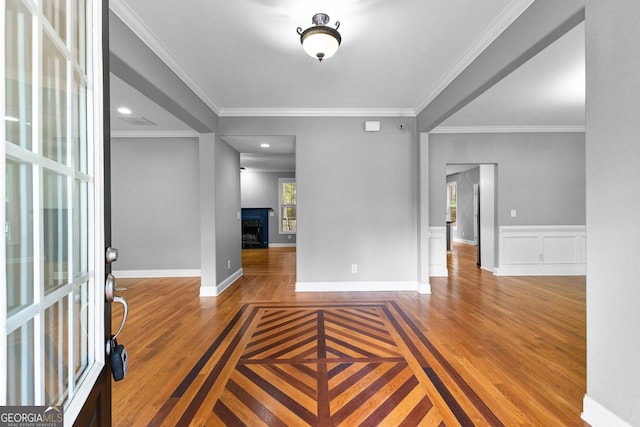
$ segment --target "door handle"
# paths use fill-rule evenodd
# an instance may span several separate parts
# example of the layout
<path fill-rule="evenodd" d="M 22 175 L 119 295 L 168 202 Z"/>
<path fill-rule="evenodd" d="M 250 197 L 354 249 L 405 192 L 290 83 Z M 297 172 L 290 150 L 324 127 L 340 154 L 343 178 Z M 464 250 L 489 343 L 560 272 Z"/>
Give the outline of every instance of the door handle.
<path fill-rule="evenodd" d="M 123 328 L 127 318 L 128 312 L 128 304 L 126 300 L 122 297 L 115 294 L 115 291 L 120 289 L 116 287 L 116 279 L 112 274 L 108 274 L 105 281 L 105 297 L 108 302 L 113 303 L 113 302 L 122 304 L 124 309 L 123 318 L 120 326 L 113 338 L 117 337 Z"/>
<path fill-rule="evenodd" d="M 116 282 L 115 277 L 110 274 L 106 278 L 105 292 L 105 296 L 108 302 L 113 303 L 117 303 L 122 304 L 123 308 L 123 314 L 122 319 L 120 325 L 115 334 L 112 335 L 107 341 L 106 352 L 108 356 L 112 350 L 112 345 L 125 326 L 128 314 L 128 304 L 126 300 L 122 297 L 115 294 L 116 287 L 115 286 Z"/>
<path fill-rule="evenodd" d="M 105 297 L 108 303 L 114 302 L 115 299 L 116 281 L 115 277 L 111 274 L 108 274 L 105 280 Z"/>
<path fill-rule="evenodd" d="M 115 296 L 113 302 L 115 302 L 119 303 L 123 305 L 123 315 L 120 326 L 117 331 L 113 336 L 113 339 L 117 338 L 118 334 L 119 335 L 123 328 L 126 322 L 128 314 L 128 304 L 126 300 L 122 297 L 118 296 Z"/>

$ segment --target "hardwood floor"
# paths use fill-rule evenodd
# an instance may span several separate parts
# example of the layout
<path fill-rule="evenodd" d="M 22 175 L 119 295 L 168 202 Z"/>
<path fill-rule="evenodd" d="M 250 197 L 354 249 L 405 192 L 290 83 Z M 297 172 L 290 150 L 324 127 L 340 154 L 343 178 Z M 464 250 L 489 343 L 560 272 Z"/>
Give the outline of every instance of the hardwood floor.
<path fill-rule="evenodd" d="M 129 320 L 118 341 L 126 346 L 129 356 L 128 377 L 113 386 L 113 421 L 115 426 L 174 425 L 242 425 L 277 425 L 278 418 L 286 425 L 339 425 L 376 424 L 386 416 L 383 425 L 473 425 L 582 426 L 580 415 L 586 384 L 586 314 L 584 277 L 497 277 L 475 266 L 475 247 L 454 243 L 454 252 L 448 255 L 450 278 L 431 278 L 432 295 L 421 295 L 416 292 L 295 293 L 295 249 L 287 248 L 243 250 L 244 276 L 218 298 L 199 298 L 199 279 L 122 279 L 117 282 L 130 305 Z M 119 312 L 114 312 L 114 323 L 119 323 Z"/>

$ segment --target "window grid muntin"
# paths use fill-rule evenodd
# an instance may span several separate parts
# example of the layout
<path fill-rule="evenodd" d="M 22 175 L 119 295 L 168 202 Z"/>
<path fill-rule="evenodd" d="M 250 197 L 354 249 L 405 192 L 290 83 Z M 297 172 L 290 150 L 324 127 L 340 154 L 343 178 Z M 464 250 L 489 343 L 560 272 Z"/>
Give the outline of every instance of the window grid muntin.
<path fill-rule="evenodd" d="M 283 203 L 283 188 L 285 184 L 292 184 L 296 185 L 296 194 L 297 192 L 297 186 L 295 178 L 278 178 L 278 205 L 279 207 L 278 212 L 279 234 L 297 234 L 297 212 L 295 219 L 296 223 L 295 226 L 295 230 L 286 230 L 284 226 L 284 220 L 285 218 L 283 212 L 287 209 L 297 209 L 297 194 L 296 197 L 296 203 L 292 204 L 287 204 Z"/>
<path fill-rule="evenodd" d="M 32 145 L 29 151 L 5 140 L 5 154 L 11 153 L 15 159 L 32 165 L 32 190 L 34 225 L 34 260 L 34 304 L 5 320 L 5 340 L 14 332 L 26 325 L 33 324 L 34 388 L 35 397 L 32 403 L 44 405 L 44 362 L 42 357 L 44 346 L 44 315 L 52 306 L 65 301 L 68 314 L 68 332 L 59 327 L 58 336 L 67 338 L 68 346 L 67 368 L 70 387 L 67 391 L 75 392 L 75 384 L 79 383 L 93 371 L 98 354 L 90 338 L 84 351 L 89 357 L 87 366 L 82 367 L 76 379 L 74 373 L 73 326 L 74 322 L 73 301 L 74 289 L 86 283 L 88 306 L 96 305 L 95 279 L 94 275 L 95 263 L 94 256 L 88 257 L 88 272 L 74 278 L 73 253 L 70 246 L 66 270 L 69 278 L 66 284 L 45 296 L 44 291 L 43 270 L 41 260 L 43 236 L 43 226 L 40 215 L 43 200 L 43 176 L 45 170 L 62 175 L 65 182 L 67 211 L 73 212 L 74 185 L 79 181 L 87 186 L 87 212 L 83 226 L 89 225 L 87 249 L 94 255 L 95 192 L 93 175 L 93 146 L 87 142 L 93 135 L 93 124 L 89 117 L 93 118 L 93 96 L 90 79 L 79 64 L 72 64 L 68 48 L 60 49 L 61 44 L 57 34 L 39 12 L 39 20 L 32 28 L 32 84 L 32 134 Z M 43 140 L 41 120 L 42 112 L 42 66 L 41 59 L 43 42 L 43 32 L 47 32 L 58 51 L 64 52 L 66 75 L 64 97 L 66 106 L 72 106 L 74 76 L 79 79 L 78 86 L 83 87 L 86 98 L 77 119 L 87 118 L 88 126 L 82 125 L 78 137 L 83 139 L 86 161 L 78 167 L 86 169 L 82 172 L 75 171 L 73 135 L 72 128 L 73 114 L 67 114 L 65 125 L 66 165 L 42 156 L 43 150 Z M 73 214 L 67 216 L 68 245 L 73 246 Z M 89 333 L 97 333 L 95 314 L 91 314 L 86 326 Z M 92 35 L 85 24 L 84 47 L 92 46 Z M 33 13 L 37 6 L 29 0 L 15 1 L 26 5 L 28 10 Z M 86 73 L 92 72 L 91 59 L 86 55 L 81 55 L 86 61 Z M 90 3 L 85 9 L 86 19 L 91 20 L 92 6 Z M 65 38 L 71 42 L 71 26 L 67 24 Z M 66 0 L 66 10 L 70 8 L 71 0 Z M 6 401 L 6 388 L 0 395 Z M 6 316 L 6 305 L 3 300 L 3 312 Z M 58 318 L 65 317 L 60 309 Z M 7 370 L 7 364 L 3 363 L 2 369 Z"/>

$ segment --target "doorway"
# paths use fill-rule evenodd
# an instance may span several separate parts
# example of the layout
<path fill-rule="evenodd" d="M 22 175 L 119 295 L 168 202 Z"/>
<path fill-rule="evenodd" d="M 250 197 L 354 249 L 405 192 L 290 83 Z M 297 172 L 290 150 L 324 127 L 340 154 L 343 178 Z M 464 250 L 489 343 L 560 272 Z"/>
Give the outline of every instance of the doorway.
<path fill-rule="evenodd" d="M 496 223 L 497 165 L 493 164 L 465 163 L 447 163 L 446 168 L 447 202 L 447 224 L 450 231 L 451 249 L 455 251 L 455 244 L 476 245 L 476 263 L 478 267 L 491 271 L 496 267 L 496 241 L 495 236 L 497 228 Z M 455 198 L 451 197 L 455 192 Z"/>
<path fill-rule="evenodd" d="M 240 153 L 240 203 L 243 216 L 248 212 L 258 211 L 262 213 L 264 224 L 261 229 L 268 230 L 268 237 L 262 240 L 261 245 L 245 244 L 244 234 L 238 238 L 243 240 L 243 248 L 258 247 L 262 248 L 279 247 L 295 247 L 296 243 L 297 221 L 297 201 L 295 165 L 295 136 L 291 135 L 250 136 L 224 135 L 220 137 L 233 148 Z"/>

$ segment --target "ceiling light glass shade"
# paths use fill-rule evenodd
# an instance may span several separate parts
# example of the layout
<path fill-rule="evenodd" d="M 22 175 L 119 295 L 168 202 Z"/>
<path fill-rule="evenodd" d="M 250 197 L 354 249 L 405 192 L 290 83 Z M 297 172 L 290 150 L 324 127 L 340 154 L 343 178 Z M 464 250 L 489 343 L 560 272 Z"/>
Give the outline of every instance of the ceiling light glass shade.
<path fill-rule="evenodd" d="M 337 30 L 340 25 L 339 20 L 336 24 L 336 28 L 331 28 L 325 25 L 329 22 L 329 16 L 323 13 L 315 14 L 312 20 L 315 26 L 310 27 L 304 31 L 299 27 L 297 29 L 304 51 L 310 56 L 321 61 L 334 55 L 341 43 L 341 35 Z"/>

